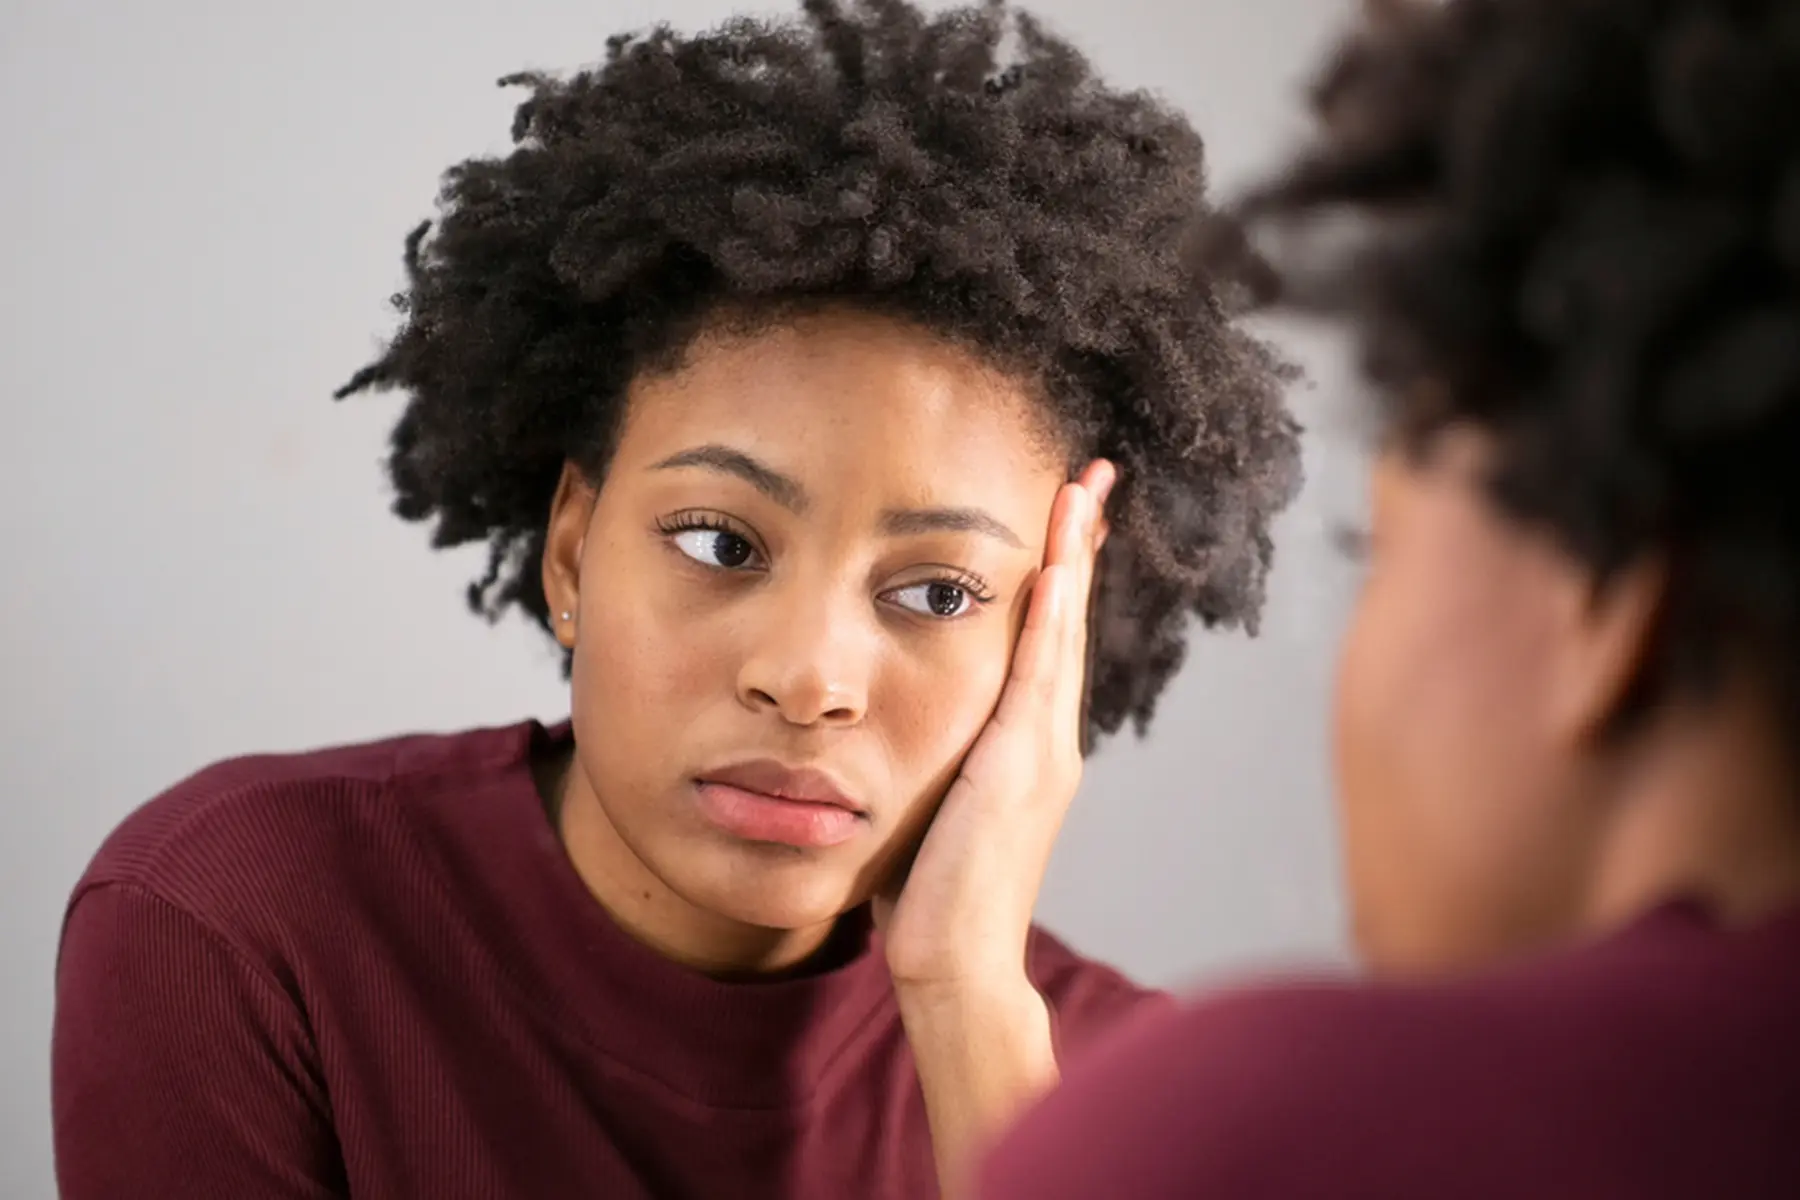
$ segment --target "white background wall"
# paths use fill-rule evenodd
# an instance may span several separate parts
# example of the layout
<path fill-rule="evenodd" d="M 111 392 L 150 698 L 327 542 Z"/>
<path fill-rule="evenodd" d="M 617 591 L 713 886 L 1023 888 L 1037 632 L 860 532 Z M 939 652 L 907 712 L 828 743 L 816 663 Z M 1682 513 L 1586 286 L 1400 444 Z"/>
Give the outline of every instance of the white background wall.
<path fill-rule="evenodd" d="M 429 211 L 439 170 L 470 153 L 502 150 L 515 96 L 491 85 L 503 72 L 596 60 L 608 34 L 663 18 L 692 29 L 729 15 L 733 0 L 311 0 L 305 4 L 244 0 L 0 0 L 0 741 L 0 1197 L 51 1196 L 47 1068 L 54 953 L 62 902 L 90 854 L 119 818 L 165 785 L 217 756 L 560 713 L 566 702 L 552 655 L 521 623 L 490 630 L 463 609 L 462 585 L 479 567 L 475 554 L 432 555 L 422 530 L 390 518 L 379 463 L 397 397 L 332 405 L 328 392 L 368 358 L 389 326 L 403 233 Z M 1092 764 L 1040 911 L 1078 946 L 1156 982 L 1183 981 L 1340 948 L 1325 764 L 1325 707 L 1330 651 L 1354 579 L 1328 546 L 1327 524 L 1356 510 L 1359 469 L 1348 439 L 1309 437 L 1310 489 L 1280 528 L 1279 569 L 1262 639 L 1202 638 L 1147 744 L 1114 743 Z M 1300 127 L 1298 82 L 1345 14 L 1339 0 L 1040 0 L 1035 9 L 1083 45 L 1116 81 L 1158 89 L 1192 113 L 1210 143 L 1216 188 L 1227 192 L 1274 158 Z M 1316 427 L 1342 392 L 1340 364 L 1321 346 L 1292 340 L 1318 385 L 1296 402 Z"/>

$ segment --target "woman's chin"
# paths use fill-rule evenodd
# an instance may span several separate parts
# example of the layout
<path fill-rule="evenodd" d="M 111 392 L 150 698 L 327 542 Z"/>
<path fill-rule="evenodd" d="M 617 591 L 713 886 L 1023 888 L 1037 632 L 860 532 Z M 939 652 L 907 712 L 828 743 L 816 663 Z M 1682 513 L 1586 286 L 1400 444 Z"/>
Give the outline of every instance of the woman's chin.
<path fill-rule="evenodd" d="M 729 897 L 723 906 L 713 910 L 735 921 L 754 927 L 797 932 L 829 925 L 858 905 L 856 899 L 758 895 Z"/>
<path fill-rule="evenodd" d="M 805 872 L 791 869 L 765 873 L 753 869 L 735 872 L 728 878 L 708 881 L 688 892 L 689 901 L 731 922 L 759 928 L 797 932 L 827 926 L 868 899 L 835 872 L 817 872 L 810 876 Z"/>

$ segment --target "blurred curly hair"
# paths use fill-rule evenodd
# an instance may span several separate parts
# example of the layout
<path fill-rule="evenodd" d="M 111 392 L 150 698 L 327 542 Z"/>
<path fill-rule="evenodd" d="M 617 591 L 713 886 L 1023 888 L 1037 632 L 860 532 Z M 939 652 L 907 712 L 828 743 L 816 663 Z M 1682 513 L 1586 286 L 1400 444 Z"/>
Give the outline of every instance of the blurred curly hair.
<path fill-rule="evenodd" d="M 1389 0 L 1373 4 L 1314 87 L 1318 139 L 1213 228 L 1201 257 L 1215 272 L 1251 283 L 1266 301 L 1344 321 L 1357 333 L 1389 435 L 1417 451 L 1451 423 L 1484 427 L 1500 447 L 1490 487 L 1503 511 L 1548 530 L 1599 579 L 1650 552 L 1670 562 L 1671 592 L 1646 684 L 1654 693 L 1708 682 L 1732 653 L 1768 666 L 1800 728 L 1800 5 L 1779 0 Z"/>

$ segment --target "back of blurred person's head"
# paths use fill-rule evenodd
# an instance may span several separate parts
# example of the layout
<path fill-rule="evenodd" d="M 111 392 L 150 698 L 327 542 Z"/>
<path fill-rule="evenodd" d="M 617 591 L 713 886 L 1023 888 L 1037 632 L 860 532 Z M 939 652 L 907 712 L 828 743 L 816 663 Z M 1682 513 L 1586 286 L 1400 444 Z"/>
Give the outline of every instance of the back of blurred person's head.
<path fill-rule="evenodd" d="M 1344 323 L 1356 334 L 1380 419 L 1367 580 L 1340 667 L 1336 747 L 1351 891 L 1362 950 L 1375 966 L 1414 971 L 1484 961 L 1601 930 L 1677 896 L 1707 901 L 1725 920 L 1748 919 L 1800 893 L 1800 810 L 1791 751 L 1800 733 L 1800 5 L 1788 0 L 1392 0 L 1375 4 L 1315 89 L 1320 135 L 1209 247 L 1270 301 Z"/>

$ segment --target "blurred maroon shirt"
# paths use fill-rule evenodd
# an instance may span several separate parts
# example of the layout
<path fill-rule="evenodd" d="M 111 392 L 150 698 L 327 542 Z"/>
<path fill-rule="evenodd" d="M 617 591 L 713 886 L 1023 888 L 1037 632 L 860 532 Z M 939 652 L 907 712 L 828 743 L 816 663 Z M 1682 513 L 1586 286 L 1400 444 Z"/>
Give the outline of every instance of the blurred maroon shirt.
<path fill-rule="evenodd" d="M 1675 903 L 1600 943 L 1459 982 L 1426 985 L 1318 984 L 1247 991 L 1141 1020 L 1069 1073 L 1067 1081 L 996 1150 L 983 1173 L 982 1200 L 1215 1197 L 1221 1200 L 1368 1200 L 1527 1198 L 1738 1200 L 1800 1198 L 1800 910 L 1739 930 L 1721 930 L 1699 906 Z"/>

